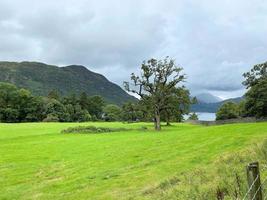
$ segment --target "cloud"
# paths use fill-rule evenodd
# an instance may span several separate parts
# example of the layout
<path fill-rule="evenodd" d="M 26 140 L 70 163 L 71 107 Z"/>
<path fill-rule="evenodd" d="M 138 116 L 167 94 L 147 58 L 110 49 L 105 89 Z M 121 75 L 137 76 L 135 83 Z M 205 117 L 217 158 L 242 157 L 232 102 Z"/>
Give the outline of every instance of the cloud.
<path fill-rule="evenodd" d="M 23 1 L 15 0 L 1 0 L 0 5 L 0 60 L 34 60 L 52 64 L 64 65 L 73 64 L 82 64 L 93 70 L 104 74 L 111 80 L 121 85 L 122 81 L 128 79 L 131 72 L 137 72 L 142 61 L 151 57 L 162 58 L 168 55 L 176 59 L 176 62 L 182 66 L 188 76 L 187 85 L 195 94 L 202 91 L 218 93 L 224 96 L 238 94 L 243 91 L 242 80 L 242 73 L 249 70 L 254 64 L 266 61 L 267 43 L 267 2 L 263 0 L 214 1 L 210 0 L 197 1 L 189 0 L 176 1 L 172 0 L 165 1 L 161 0 L 156 0 L 152 2 L 147 0 L 126 1 L 112 0 L 99 2 L 94 0 L 42 1 L 27 0 Z"/>

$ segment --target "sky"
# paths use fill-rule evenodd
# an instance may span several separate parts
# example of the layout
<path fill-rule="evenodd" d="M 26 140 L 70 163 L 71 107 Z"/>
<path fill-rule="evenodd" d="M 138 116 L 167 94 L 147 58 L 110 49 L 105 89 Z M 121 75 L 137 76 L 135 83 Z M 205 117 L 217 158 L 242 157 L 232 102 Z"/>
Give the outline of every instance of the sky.
<path fill-rule="evenodd" d="M 207 92 L 225 98 L 235 97 L 243 95 L 245 91 L 242 85 L 243 78 L 242 74 L 250 69 L 253 65 L 267 61 L 267 0 L 144 0 L 104 0 L 100 1 L 90 0 L 48 0 L 44 1 L 30 0 L 0 0 L 0 60 L 9 61 L 37 61 L 61 66 L 73 64 L 85 65 L 90 70 L 103 74 L 110 80 L 122 86 L 123 81 L 128 80 L 132 72 L 138 73 L 142 62 L 151 58 L 162 59 L 169 56 L 175 60 L 177 65 L 182 66 L 187 77 L 186 86 L 190 89 L 192 94 Z"/>

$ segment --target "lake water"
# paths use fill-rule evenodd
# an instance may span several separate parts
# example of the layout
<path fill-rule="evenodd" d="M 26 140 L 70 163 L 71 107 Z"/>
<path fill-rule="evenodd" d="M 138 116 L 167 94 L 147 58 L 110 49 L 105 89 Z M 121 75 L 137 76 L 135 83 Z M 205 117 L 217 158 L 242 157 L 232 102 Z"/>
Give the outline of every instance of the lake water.
<path fill-rule="evenodd" d="M 216 114 L 214 113 L 200 112 L 195 113 L 198 115 L 198 119 L 200 120 L 209 121 L 215 121 L 216 117 Z M 188 119 L 188 116 L 185 116 L 185 119 Z"/>

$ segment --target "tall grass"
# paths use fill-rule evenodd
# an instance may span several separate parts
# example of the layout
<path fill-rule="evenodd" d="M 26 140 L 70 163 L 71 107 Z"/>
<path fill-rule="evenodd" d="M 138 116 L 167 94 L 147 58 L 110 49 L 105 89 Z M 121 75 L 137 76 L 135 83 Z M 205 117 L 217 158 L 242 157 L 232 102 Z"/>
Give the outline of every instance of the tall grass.
<path fill-rule="evenodd" d="M 248 190 L 246 168 L 247 164 L 251 162 L 260 161 L 261 177 L 262 180 L 267 178 L 267 141 L 266 139 L 262 142 L 254 143 L 243 150 L 226 154 L 219 156 L 214 162 L 184 173 L 172 177 L 164 181 L 155 187 L 149 189 L 144 192 L 146 199 L 177 199 L 204 200 L 208 199 L 229 200 L 243 199 L 243 198 Z M 263 189 L 263 194 L 267 196 L 267 184 L 264 182 Z"/>

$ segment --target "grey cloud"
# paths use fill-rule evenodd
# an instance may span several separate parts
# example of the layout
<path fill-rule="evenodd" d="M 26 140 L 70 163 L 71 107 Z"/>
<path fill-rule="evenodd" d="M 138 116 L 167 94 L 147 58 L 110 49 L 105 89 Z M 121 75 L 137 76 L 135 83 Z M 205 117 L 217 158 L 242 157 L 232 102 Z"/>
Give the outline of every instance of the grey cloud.
<path fill-rule="evenodd" d="M 122 81 L 128 79 L 131 72 L 137 72 L 140 64 L 143 60 L 152 57 L 163 58 L 168 55 L 175 59 L 184 69 L 188 76 L 187 84 L 193 92 L 208 91 L 220 93 L 225 96 L 243 90 L 242 81 L 242 73 L 248 70 L 252 65 L 266 60 L 267 44 L 267 2 L 260 0 L 215 1 L 209 0 L 198 1 L 188 0 L 179 1 L 171 0 L 166 1 L 158 0 L 152 2 L 147 0 L 127 1 L 111 0 L 107 1 L 83 0 L 56 1 L 48 0 L 43 2 L 31 0 L 20 1 L 16 0 L 11 1 L 3 0 L 0 3 L 0 60 L 35 60 L 58 65 L 77 64 L 82 64 L 97 72 L 103 73 L 111 80 L 121 85 Z"/>

